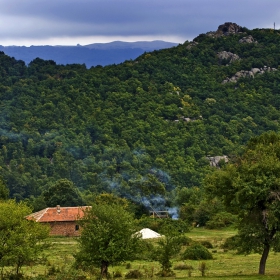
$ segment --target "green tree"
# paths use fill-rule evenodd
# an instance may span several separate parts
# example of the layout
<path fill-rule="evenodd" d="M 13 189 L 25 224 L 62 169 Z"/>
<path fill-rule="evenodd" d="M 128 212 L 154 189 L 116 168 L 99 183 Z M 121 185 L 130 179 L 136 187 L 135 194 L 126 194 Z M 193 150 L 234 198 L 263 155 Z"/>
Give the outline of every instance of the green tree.
<path fill-rule="evenodd" d="M 252 138 L 249 142 L 244 153 L 236 162 L 229 164 L 222 169 L 214 173 L 206 179 L 206 188 L 208 192 L 221 198 L 224 202 L 227 209 L 232 211 L 237 214 L 239 218 L 238 227 L 238 247 L 239 251 L 247 254 L 251 252 L 256 252 L 261 253 L 261 258 L 259 266 L 259 274 L 265 274 L 266 262 L 270 249 L 279 249 L 280 241 L 280 178 L 280 136 L 273 132 L 267 132 L 258 137 Z"/>
<path fill-rule="evenodd" d="M 7 200 L 9 196 L 9 190 L 6 186 L 5 183 L 4 183 L 2 178 L 0 178 L 0 200 Z"/>
<path fill-rule="evenodd" d="M 48 207 L 53 207 L 57 205 L 64 206 L 79 206 L 83 205 L 83 200 L 78 190 L 71 181 L 70 181 L 66 179 L 61 179 L 57 181 L 56 182 L 56 183 L 49 187 L 49 189 L 43 193 L 44 199 Z"/>
<path fill-rule="evenodd" d="M 37 260 L 39 255 L 46 243 L 43 241 L 49 236 L 49 227 L 40 224 L 32 220 L 27 220 L 26 216 L 31 213 L 31 209 L 24 203 L 17 203 L 13 200 L 9 200 L 0 202 L 0 267 L 13 266 L 17 275 L 20 273 L 21 267 Z"/>
<path fill-rule="evenodd" d="M 142 177 L 135 179 L 137 180 L 131 180 L 130 179 L 129 184 L 134 191 L 142 196 L 148 196 L 156 194 L 162 195 L 165 194 L 166 190 L 165 189 L 165 185 L 161 182 L 158 179 L 155 175 L 151 174 L 146 174 L 148 175 L 144 178 Z"/>
<path fill-rule="evenodd" d="M 91 209 L 86 212 L 84 217 L 80 222 L 83 229 L 81 236 L 79 240 L 80 250 L 75 257 L 78 265 L 85 264 L 89 266 L 95 265 L 101 268 L 101 277 L 107 277 L 108 271 L 108 266 L 117 264 L 133 258 L 139 244 L 139 237 L 136 233 L 135 223 L 132 215 L 124 209 L 121 205 L 115 204 L 100 204 L 99 203 L 92 205 Z"/>
<path fill-rule="evenodd" d="M 116 196 L 114 194 L 108 193 L 104 193 L 97 195 L 93 193 L 91 193 L 87 195 L 85 199 L 88 205 L 93 204 L 110 204 L 108 205 L 116 204 L 121 206 L 125 209 L 128 209 L 129 205 L 129 201 L 127 199 Z"/>
<path fill-rule="evenodd" d="M 158 262 L 161 264 L 161 269 L 162 269 L 160 273 L 162 276 L 170 276 L 174 274 L 171 269 L 172 265 L 171 258 L 175 255 L 179 253 L 182 245 L 182 232 L 178 230 L 178 228 L 173 224 L 169 222 L 165 222 L 161 230 L 161 232 L 164 236 L 158 240 L 158 246 L 156 250 L 156 254 Z"/>

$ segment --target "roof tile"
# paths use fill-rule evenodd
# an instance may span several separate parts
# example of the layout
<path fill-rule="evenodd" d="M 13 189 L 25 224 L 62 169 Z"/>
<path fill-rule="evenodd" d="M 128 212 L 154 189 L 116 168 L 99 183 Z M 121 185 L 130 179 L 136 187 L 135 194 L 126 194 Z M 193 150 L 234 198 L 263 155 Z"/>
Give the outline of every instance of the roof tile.
<path fill-rule="evenodd" d="M 31 214 L 26 217 L 30 220 L 33 219 L 38 222 L 54 222 L 71 221 L 75 221 L 83 217 L 84 215 L 84 211 L 91 206 L 71 207 L 62 207 L 59 206 L 51 208 L 46 208 L 40 211 Z"/>

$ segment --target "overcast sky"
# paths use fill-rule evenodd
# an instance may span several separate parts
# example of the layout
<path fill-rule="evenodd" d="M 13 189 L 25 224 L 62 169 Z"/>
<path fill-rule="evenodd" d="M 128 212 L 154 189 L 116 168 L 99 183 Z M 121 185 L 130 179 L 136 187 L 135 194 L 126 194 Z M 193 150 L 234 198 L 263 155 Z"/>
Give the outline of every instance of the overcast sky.
<path fill-rule="evenodd" d="M 275 21 L 276 29 L 280 29 L 280 0 L 150 0 L 0 0 L 0 45 L 17 45 L 21 46 L 40 45 L 71 45 L 109 42 L 117 40 L 126 41 L 143 41 L 162 40 L 171 42 L 182 43 L 187 40 L 191 40 L 198 35 L 210 31 L 216 31 L 219 25 L 225 22 L 234 22 L 249 29 L 258 28 L 272 28 Z"/>

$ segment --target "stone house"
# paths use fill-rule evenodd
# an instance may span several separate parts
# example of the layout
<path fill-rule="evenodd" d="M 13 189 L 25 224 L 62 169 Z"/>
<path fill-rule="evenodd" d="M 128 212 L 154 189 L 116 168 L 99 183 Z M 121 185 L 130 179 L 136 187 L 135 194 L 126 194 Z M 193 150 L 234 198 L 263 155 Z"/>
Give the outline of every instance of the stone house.
<path fill-rule="evenodd" d="M 31 214 L 26 217 L 29 220 L 34 220 L 37 222 L 44 224 L 50 224 L 50 235 L 71 236 L 80 236 L 80 227 L 77 221 L 84 216 L 84 211 L 90 206 L 72 207 L 60 207 L 58 204 L 56 207 L 46 208 L 40 211 Z"/>

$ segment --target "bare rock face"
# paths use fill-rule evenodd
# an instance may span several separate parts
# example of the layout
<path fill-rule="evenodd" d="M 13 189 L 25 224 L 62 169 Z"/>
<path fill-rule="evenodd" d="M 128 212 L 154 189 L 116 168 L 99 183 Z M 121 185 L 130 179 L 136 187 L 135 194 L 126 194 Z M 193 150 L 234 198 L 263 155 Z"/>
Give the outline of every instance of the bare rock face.
<path fill-rule="evenodd" d="M 217 54 L 218 58 L 221 60 L 228 60 L 230 64 L 231 63 L 235 61 L 240 59 L 241 58 L 237 55 L 230 52 L 223 51 L 218 53 Z"/>
<path fill-rule="evenodd" d="M 191 48 L 196 46 L 198 43 L 194 41 L 193 41 L 191 42 L 190 42 L 186 48 L 186 49 L 190 50 Z"/>
<path fill-rule="evenodd" d="M 225 36 L 232 34 L 242 33 L 242 27 L 238 25 L 235 23 L 229 22 L 227 22 L 219 26 L 216 32 L 210 32 L 206 33 L 206 35 L 214 38 L 218 37 Z"/>
<path fill-rule="evenodd" d="M 242 27 L 238 25 L 235 23 L 229 22 L 227 22 L 219 26 L 217 31 L 216 32 L 224 35 L 235 34 L 241 32 L 242 32 Z"/>
<path fill-rule="evenodd" d="M 209 157 L 208 155 L 207 159 L 209 160 L 210 164 L 210 166 L 218 168 L 220 167 L 219 164 L 219 163 L 222 159 L 226 164 L 229 161 L 228 156 L 224 155 L 222 156 L 217 156 Z"/>
<path fill-rule="evenodd" d="M 253 38 L 250 34 L 249 36 L 244 37 L 238 41 L 240 42 L 238 43 L 259 43 L 253 39 L 255 38 Z"/>
<path fill-rule="evenodd" d="M 278 71 L 277 70 L 276 68 L 273 68 L 265 66 L 262 68 L 253 68 L 249 71 L 243 70 L 236 72 L 235 75 L 230 78 L 227 77 L 222 83 L 223 84 L 230 82 L 236 83 L 238 79 L 243 78 L 241 77 L 248 78 L 254 78 L 255 76 L 259 74 L 263 74 L 266 72 Z"/>

